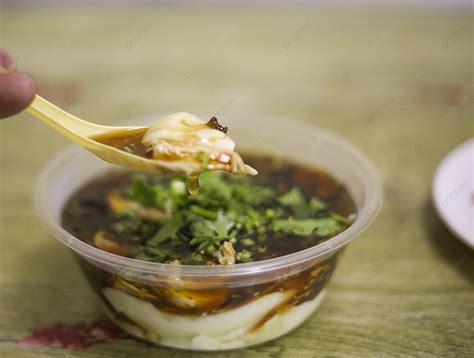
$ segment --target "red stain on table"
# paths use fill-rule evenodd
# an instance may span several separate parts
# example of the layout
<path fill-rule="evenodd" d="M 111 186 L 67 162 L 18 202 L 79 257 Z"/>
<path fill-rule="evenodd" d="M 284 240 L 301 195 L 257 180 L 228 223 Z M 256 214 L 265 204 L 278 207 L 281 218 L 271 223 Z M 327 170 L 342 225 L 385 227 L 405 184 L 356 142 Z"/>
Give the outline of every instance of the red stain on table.
<path fill-rule="evenodd" d="M 62 348 L 77 351 L 82 351 L 94 345 L 111 342 L 116 340 L 129 338 L 124 332 L 109 322 L 101 320 L 97 320 L 90 323 L 83 322 L 69 326 L 59 323 L 49 327 L 40 327 L 34 330 L 31 335 L 25 337 L 19 341 L 18 346 L 25 349 L 31 349 L 45 347 Z"/>

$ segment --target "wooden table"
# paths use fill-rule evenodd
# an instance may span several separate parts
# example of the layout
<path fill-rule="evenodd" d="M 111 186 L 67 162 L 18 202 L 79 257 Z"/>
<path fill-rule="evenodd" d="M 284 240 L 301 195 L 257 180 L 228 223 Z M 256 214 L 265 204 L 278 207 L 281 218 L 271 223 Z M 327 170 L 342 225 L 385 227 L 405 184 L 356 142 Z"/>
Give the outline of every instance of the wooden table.
<path fill-rule="evenodd" d="M 80 116 L 103 124 L 157 112 L 188 111 L 206 117 L 216 114 L 223 119 L 234 111 L 269 115 L 284 115 L 312 122 L 344 136 L 361 148 L 376 164 L 385 182 L 385 204 L 375 223 L 347 249 L 331 283 L 328 295 L 318 312 L 299 329 L 277 341 L 250 349 L 214 355 L 220 357 L 408 356 L 473 356 L 474 316 L 474 254 L 447 231 L 434 214 L 430 201 L 430 187 L 435 167 L 448 151 L 473 135 L 472 22 L 469 11 L 453 10 L 340 9 L 329 7 L 294 9 L 168 7 L 157 8 L 115 9 L 88 8 L 78 9 L 4 8 L 1 20 L 1 45 L 14 52 L 22 69 L 31 73 L 38 83 L 39 93 Z M 32 206 L 32 192 L 39 173 L 49 160 L 67 144 L 66 140 L 25 113 L 0 123 L 1 172 L 0 243 L 0 357 L 66 356 L 71 357 L 202 357 L 209 356 L 147 346 L 132 339 L 95 347 L 82 354 L 56 349 L 19 351 L 15 342 L 35 327 L 60 321 L 71 323 L 103 316 L 70 253 L 41 226 Z"/>

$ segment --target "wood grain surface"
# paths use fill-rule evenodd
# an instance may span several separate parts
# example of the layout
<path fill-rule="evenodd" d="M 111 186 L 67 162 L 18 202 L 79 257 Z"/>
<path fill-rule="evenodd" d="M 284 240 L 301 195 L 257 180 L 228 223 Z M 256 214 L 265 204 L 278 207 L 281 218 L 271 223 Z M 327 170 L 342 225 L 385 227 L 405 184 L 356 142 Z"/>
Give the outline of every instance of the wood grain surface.
<path fill-rule="evenodd" d="M 362 149 L 379 169 L 385 185 L 384 207 L 373 225 L 347 248 L 331 282 L 327 296 L 319 311 L 300 328 L 280 339 L 254 348 L 216 354 L 192 353 L 154 347 L 132 340 L 96 346 L 81 354 L 58 349 L 18 350 L 17 341 L 36 327 L 61 321 L 71 323 L 103 316 L 69 251 L 42 227 L 33 209 L 32 194 L 38 175 L 49 160 L 65 146 L 67 141 L 26 113 L 0 122 L 0 357 L 258 357 L 421 356 L 474 357 L 474 254 L 446 230 L 434 213 L 429 199 L 433 172 L 443 156 L 455 146 L 473 136 L 472 13 L 458 9 L 342 9 L 331 7 L 292 9 L 283 8 L 177 7 L 137 8 L 2 8 L 0 45 L 14 53 L 21 68 L 36 78 L 39 93 L 83 118 L 106 124 L 132 117 L 175 111 L 188 111 L 204 117 L 217 114 L 223 120 L 233 112 L 261 115 L 280 115 L 312 122 L 342 135 Z"/>

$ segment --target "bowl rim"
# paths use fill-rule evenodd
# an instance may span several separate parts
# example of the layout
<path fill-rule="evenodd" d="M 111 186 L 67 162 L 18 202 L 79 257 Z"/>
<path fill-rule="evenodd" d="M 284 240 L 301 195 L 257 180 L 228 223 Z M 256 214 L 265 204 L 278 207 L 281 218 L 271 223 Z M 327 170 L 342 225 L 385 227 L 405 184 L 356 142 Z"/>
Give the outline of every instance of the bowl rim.
<path fill-rule="evenodd" d="M 213 266 L 195 265 L 176 265 L 143 261 L 116 255 L 96 248 L 82 241 L 64 229 L 49 210 L 45 210 L 49 199 L 46 190 L 54 179 L 58 169 L 73 155 L 78 156 L 93 155 L 72 143 L 50 161 L 42 172 L 36 185 L 34 193 L 34 205 L 37 213 L 44 226 L 59 240 L 79 255 L 97 262 L 127 270 L 132 270 L 155 275 L 171 275 L 176 274 L 189 277 L 212 276 L 238 276 L 271 271 L 318 258 L 327 255 L 344 246 L 358 236 L 372 223 L 381 207 L 383 198 L 382 183 L 374 166 L 357 147 L 336 135 L 328 131 L 310 123 L 292 118 L 291 121 L 296 122 L 299 128 L 311 132 L 317 131 L 318 138 L 322 138 L 343 150 L 361 167 L 364 172 L 364 179 L 363 183 L 365 194 L 364 203 L 358 210 L 355 222 L 348 228 L 335 236 L 319 244 L 298 252 L 265 260 L 226 266 L 217 265 Z M 281 121 L 282 117 L 271 116 L 272 124 L 277 125 L 276 121 Z"/>

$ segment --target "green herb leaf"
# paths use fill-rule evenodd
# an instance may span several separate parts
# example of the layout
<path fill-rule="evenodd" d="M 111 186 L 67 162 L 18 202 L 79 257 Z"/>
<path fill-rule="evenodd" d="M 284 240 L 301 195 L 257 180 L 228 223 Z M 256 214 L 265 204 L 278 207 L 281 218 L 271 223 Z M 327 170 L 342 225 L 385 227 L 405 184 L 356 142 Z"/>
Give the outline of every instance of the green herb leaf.
<path fill-rule="evenodd" d="M 203 151 L 198 151 L 196 154 L 196 156 L 201 163 L 201 168 L 202 170 L 207 169 L 208 163 L 209 165 L 210 158 L 208 153 Z"/>
<path fill-rule="evenodd" d="M 331 217 L 338 221 L 339 222 L 345 225 L 349 226 L 353 224 L 354 220 L 351 220 L 347 218 L 335 213 L 331 213 Z"/>
<path fill-rule="evenodd" d="M 188 258 L 184 260 L 184 264 L 189 265 L 202 265 L 205 263 L 202 255 L 198 253 L 192 253 Z"/>
<path fill-rule="evenodd" d="M 147 206 L 151 206 L 154 204 L 155 192 L 152 186 L 148 184 L 144 175 L 134 175 L 132 185 L 129 192 L 129 197 L 133 200 L 143 205 Z"/>
<path fill-rule="evenodd" d="M 166 241 L 170 239 L 177 238 L 177 233 L 182 227 L 184 222 L 182 216 L 176 213 L 172 218 L 166 222 L 161 228 L 148 242 L 149 245 L 155 245 Z"/>
<path fill-rule="evenodd" d="M 311 198 L 309 205 L 312 212 L 312 214 L 316 213 L 325 209 L 326 209 L 326 204 L 322 201 L 319 199 L 315 197 Z"/>
<path fill-rule="evenodd" d="M 207 221 L 207 223 L 208 227 L 212 230 L 217 237 L 221 238 L 225 238 L 229 236 L 230 232 L 230 230 L 234 227 L 235 223 L 229 216 L 226 216 L 221 213 L 218 213 L 217 218 L 217 219 L 211 222 L 212 221 Z"/>
<path fill-rule="evenodd" d="M 311 216 L 311 210 L 305 198 L 298 187 L 294 187 L 294 188 L 282 196 L 278 199 L 281 204 L 289 208 L 293 213 L 296 218 L 301 219 L 307 218 Z"/>
<path fill-rule="evenodd" d="M 196 214 L 200 216 L 208 219 L 215 220 L 217 217 L 217 213 L 213 211 L 205 209 L 199 206 L 195 205 L 194 205 L 192 206 L 191 207 L 191 211 Z"/>
<path fill-rule="evenodd" d="M 307 236 L 313 233 L 317 226 L 318 225 L 315 219 L 310 219 L 298 220 L 290 218 L 291 219 L 281 219 L 277 220 L 273 223 L 273 227 L 275 231 L 283 232 L 283 233 L 296 235 L 301 236 Z"/>
<path fill-rule="evenodd" d="M 339 222 L 335 219 L 331 217 L 327 218 L 323 218 L 317 219 L 314 220 L 317 221 L 317 227 L 315 231 L 315 233 L 319 236 L 325 237 L 333 235 L 341 231 L 342 227 Z"/>
<path fill-rule="evenodd" d="M 245 238 L 241 240 L 242 244 L 245 246 L 251 246 L 255 245 L 255 241 L 249 238 Z"/>
<path fill-rule="evenodd" d="M 307 236 L 313 233 L 323 237 L 327 236 L 332 235 L 340 231 L 342 228 L 338 221 L 336 219 L 329 217 L 331 218 L 310 219 L 298 220 L 290 218 L 291 219 L 280 219 L 275 221 L 273 225 L 274 230 L 288 234 L 291 234 L 299 236 Z"/>
<path fill-rule="evenodd" d="M 249 251 L 245 250 L 239 251 L 241 252 L 236 253 L 236 260 L 239 262 L 245 263 L 248 262 L 252 262 L 253 260 L 252 255 Z"/>

